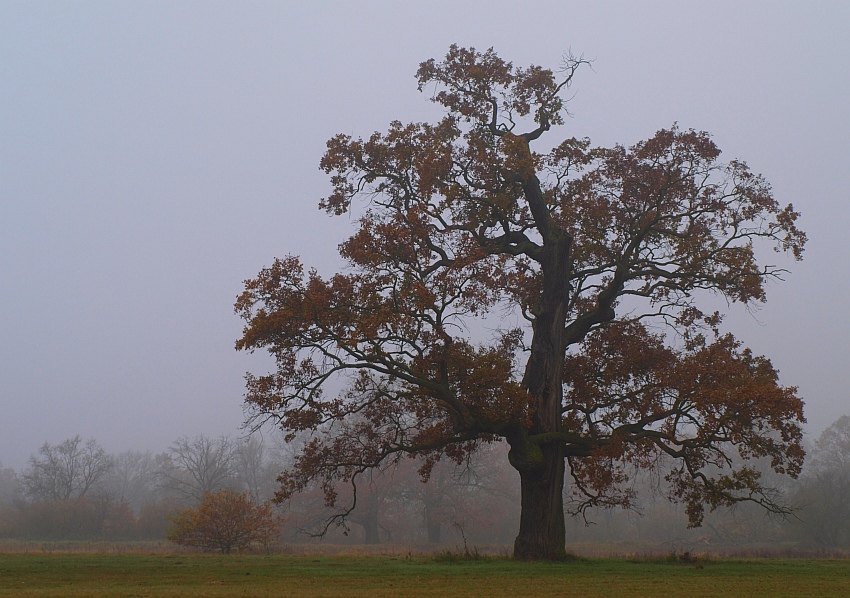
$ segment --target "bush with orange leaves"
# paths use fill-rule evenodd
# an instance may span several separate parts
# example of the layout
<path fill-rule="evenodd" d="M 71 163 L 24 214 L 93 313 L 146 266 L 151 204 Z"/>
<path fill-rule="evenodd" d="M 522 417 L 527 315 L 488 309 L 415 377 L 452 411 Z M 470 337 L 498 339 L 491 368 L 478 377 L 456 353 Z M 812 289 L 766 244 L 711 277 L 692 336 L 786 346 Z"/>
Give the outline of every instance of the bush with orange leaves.
<path fill-rule="evenodd" d="M 269 503 L 257 504 L 250 499 L 247 494 L 225 488 L 205 495 L 201 502 L 195 507 L 190 507 L 179 512 L 171 518 L 172 525 L 167 535 L 168 539 L 176 544 L 210 550 L 217 550 L 225 554 L 257 544 L 267 546 L 274 541 L 279 531 L 280 519 L 273 512 Z"/>

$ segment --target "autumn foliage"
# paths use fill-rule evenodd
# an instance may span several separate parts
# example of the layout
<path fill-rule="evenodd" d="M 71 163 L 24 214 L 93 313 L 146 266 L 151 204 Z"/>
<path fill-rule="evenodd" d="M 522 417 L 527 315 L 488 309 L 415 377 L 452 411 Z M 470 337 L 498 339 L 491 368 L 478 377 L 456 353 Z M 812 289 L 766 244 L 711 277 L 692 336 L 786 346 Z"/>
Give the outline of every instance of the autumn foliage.
<path fill-rule="evenodd" d="M 245 494 L 226 488 L 205 495 L 197 506 L 184 509 L 172 517 L 172 525 L 166 537 L 176 544 L 227 553 L 254 545 L 268 546 L 275 538 L 279 530 L 279 521 L 268 504 L 256 504 Z"/>
<path fill-rule="evenodd" d="M 722 327 L 722 316 L 704 306 L 711 295 L 747 305 L 765 302 L 765 282 L 779 279 L 783 270 L 760 260 L 771 248 L 800 260 L 806 237 L 796 226 L 797 212 L 775 201 L 769 184 L 740 161 L 723 162 L 710 134 L 672 126 L 633 146 L 595 147 L 585 138 L 548 139 L 555 127 L 565 124 L 565 91 L 586 61 L 568 55 L 558 72 L 540 67 L 516 68 L 493 53 L 452 46 L 443 61 L 423 61 L 417 73 L 418 86 L 446 111 L 438 123 L 391 123 L 387 132 L 361 139 L 342 134 L 332 138 L 321 164 L 333 188 L 319 206 L 331 215 L 358 215 L 357 230 L 339 248 L 348 270 L 325 279 L 292 255 L 278 260 L 247 282 L 235 308 L 247 324 L 237 349 L 267 349 L 277 361 L 274 372 L 248 377 L 246 401 L 254 424 L 273 421 L 291 434 L 313 433 L 292 469 L 281 476 L 280 500 L 318 484 L 335 505 L 339 481 L 352 484 L 352 502 L 341 507 L 341 519 L 356 505 L 358 482 L 365 471 L 411 456 L 421 459 L 425 479 L 434 462 L 447 457 L 459 462 L 483 444 L 502 438 L 510 445 L 509 462 L 521 475 L 522 514 L 514 551 L 517 558 L 563 558 L 565 530 L 562 490 L 567 473 L 573 478 L 578 511 L 594 505 L 631 505 L 630 480 L 636 470 L 656 470 L 671 499 L 685 504 L 693 525 L 700 524 L 705 510 L 749 500 L 774 511 L 784 511 L 746 460 L 766 457 L 776 471 L 797 475 L 804 457 L 801 442 L 802 403 L 794 388 L 781 386 L 769 359 L 754 355 Z"/>

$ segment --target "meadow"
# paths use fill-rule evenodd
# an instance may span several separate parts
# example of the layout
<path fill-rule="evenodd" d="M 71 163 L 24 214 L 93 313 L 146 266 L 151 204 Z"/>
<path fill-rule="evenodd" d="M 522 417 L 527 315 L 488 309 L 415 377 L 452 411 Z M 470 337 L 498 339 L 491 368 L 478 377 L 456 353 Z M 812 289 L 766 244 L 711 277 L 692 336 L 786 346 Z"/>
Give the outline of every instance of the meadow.
<path fill-rule="evenodd" d="M 720 596 L 779 596 L 850 596 L 850 559 L 818 559 L 642 558 L 577 558 L 561 563 L 523 563 L 500 557 L 464 558 L 455 552 L 441 555 L 385 554 L 261 554 L 217 555 L 190 553 L 140 553 L 54 552 L 0 552 L 0 597 L 39 596 L 87 597 L 106 596 L 344 596 L 574 596 L 578 597 L 615 596 L 711 597 Z"/>

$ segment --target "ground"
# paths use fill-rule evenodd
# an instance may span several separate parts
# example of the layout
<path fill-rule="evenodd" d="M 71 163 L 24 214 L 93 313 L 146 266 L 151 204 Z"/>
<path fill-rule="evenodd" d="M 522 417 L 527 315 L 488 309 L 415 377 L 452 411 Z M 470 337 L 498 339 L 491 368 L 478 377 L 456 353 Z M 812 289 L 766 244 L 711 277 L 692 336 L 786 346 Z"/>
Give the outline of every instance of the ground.
<path fill-rule="evenodd" d="M 51 552 L 0 552 L 0 597 L 43 596 L 83 597 L 102 596 L 265 596 L 274 594 L 296 596 L 488 596 L 660 596 L 665 598 L 715 596 L 818 596 L 850 596 L 850 559 L 749 559 L 664 557 L 648 559 L 600 558 L 578 558 L 562 563 L 522 563 L 501 557 L 487 557 L 475 560 L 406 554 L 382 555 L 255 554 L 222 556 L 185 553 L 174 554 Z"/>

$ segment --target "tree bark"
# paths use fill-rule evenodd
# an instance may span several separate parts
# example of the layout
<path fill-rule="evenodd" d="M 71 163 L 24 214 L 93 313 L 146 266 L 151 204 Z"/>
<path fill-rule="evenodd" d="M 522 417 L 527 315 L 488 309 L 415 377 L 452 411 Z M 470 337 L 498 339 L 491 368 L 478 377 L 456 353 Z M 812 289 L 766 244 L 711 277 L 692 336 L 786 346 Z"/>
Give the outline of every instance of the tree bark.
<path fill-rule="evenodd" d="M 519 470 L 521 481 L 521 508 L 520 529 L 514 545 L 514 558 L 521 560 L 562 560 L 566 558 L 565 539 L 566 534 L 563 501 L 563 489 L 565 470 L 564 448 L 562 443 L 554 443 L 541 446 L 542 464 L 536 467 L 524 467 Z"/>
<path fill-rule="evenodd" d="M 560 441 L 536 443 L 533 436 L 556 433 L 562 431 L 563 381 L 565 354 L 564 338 L 569 290 L 572 238 L 566 232 L 550 227 L 544 209 L 538 208 L 542 215 L 534 214 L 546 244 L 540 262 L 543 276 L 540 300 L 533 308 L 534 317 L 530 356 L 524 373 L 523 385 L 529 394 L 534 407 L 531 426 L 508 437 L 511 448 L 509 455 L 510 462 L 521 474 L 521 509 L 520 530 L 515 542 L 514 558 L 525 560 L 561 560 L 565 558 L 565 523 L 563 505 L 563 489 L 565 473 L 565 445 Z M 543 203 L 536 177 L 526 190 L 531 207 Z"/>

